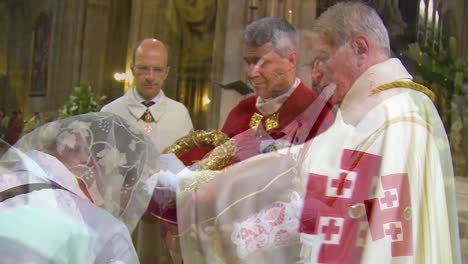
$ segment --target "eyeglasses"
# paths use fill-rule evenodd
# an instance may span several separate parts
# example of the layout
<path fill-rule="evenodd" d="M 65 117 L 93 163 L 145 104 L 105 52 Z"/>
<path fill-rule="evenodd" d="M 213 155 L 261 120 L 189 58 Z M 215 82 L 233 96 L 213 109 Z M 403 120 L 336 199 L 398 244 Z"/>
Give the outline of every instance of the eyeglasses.
<path fill-rule="evenodd" d="M 136 65 L 135 68 L 136 73 L 146 75 L 151 73 L 152 72 L 157 75 L 162 75 L 166 73 L 167 69 L 167 67 L 162 68 L 160 67 L 153 67 L 138 65 Z"/>

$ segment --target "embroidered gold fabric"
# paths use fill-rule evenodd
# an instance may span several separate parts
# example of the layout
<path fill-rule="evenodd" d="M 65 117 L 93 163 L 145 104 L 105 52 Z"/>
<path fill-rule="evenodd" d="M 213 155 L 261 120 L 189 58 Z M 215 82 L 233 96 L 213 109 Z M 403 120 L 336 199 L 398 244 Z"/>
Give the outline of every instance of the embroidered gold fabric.
<path fill-rule="evenodd" d="M 194 130 L 192 129 L 187 135 L 179 139 L 170 146 L 163 150 L 163 153 L 174 153 L 178 157 L 190 150 L 196 147 L 205 146 L 212 146 L 216 147 L 224 143 L 229 140 L 229 137 L 219 130 L 211 130 L 207 131 L 203 130 Z"/>
<path fill-rule="evenodd" d="M 232 158 L 237 153 L 237 149 L 236 145 L 233 140 L 231 140 L 217 147 L 210 153 L 208 157 L 204 159 L 197 163 L 197 170 L 219 170 L 223 169 L 227 165 L 228 165 Z"/>
<path fill-rule="evenodd" d="M 279 127 L 279 113 L 277 112 L 265 118 L 265 129 L 268 131 Z M 260 123 L 260 122 L 265 117 L 257 113 L 254 113 L 251 118 L 249 124 L 249 125 L 252 129 L 256 129 Z"/>
<path fill-rule="evenodd" d="M 273 114 L 266 118 L 265 123 L 265 128 L 268 132 L 269 131 L 278 127 L 279 127 L 279 113 L 277 112 Z"/>
<path fill-rule="evenodd" d="M 406 81 L 396 81 L 384 84 L 377 87 L 372 90 L 371 94 L 375 94 L 392 88 L 409 88 L 420 91 L 427 95 L 434 103 L 435 99 L 435 94 L 428 88 L 423 85 L 408 80 Z"/>
<path fill-rule="evenodd" d="M 256 129 L 261 121 L 263 117 L 263 116 L 257 113 L 254 113 L 251 118 L 249 124 L 249 125 L 252 129 Z"/>
<path fill-rule="evenodd" d="M 213 179 L 221 173 L 220 171 L 202 171 L 200 175 L 198 177 L 188 180 L 183 180 L 181 183 L 181 188 L 182 192 L 188 193 L 194 191 Z"/>

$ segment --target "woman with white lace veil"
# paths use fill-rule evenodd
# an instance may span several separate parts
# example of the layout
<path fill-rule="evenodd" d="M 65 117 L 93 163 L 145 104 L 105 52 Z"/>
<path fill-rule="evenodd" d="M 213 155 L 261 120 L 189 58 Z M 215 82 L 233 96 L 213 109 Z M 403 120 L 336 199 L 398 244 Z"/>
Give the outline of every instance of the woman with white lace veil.
<path fill-rule="evenodd" d="M 87 263 L 139 263 L 129 235 L 133 230 L 146 209 L 156 181 L 153 176 L 159 169 L 159 153 L 149 138 L 130 126 L 124 119 L 109 113 L 89 113 L 60 120 L 43 125 L 23 137 L 15 146 L 10 148 L 0 161 L 0 221 L 5 217 L 12 217 L 12 209 L 25 208 L 26 212 L 16 213 L 19 223 L 30 227 L 21 215 L 29 215 L 38 208 L 58 214 L 55 219 L 67 218 L 65 230 L 69 230 L 73 234 L 87 232 L 86 239 L 80 239 L 83 243 L 88 242 L 82 255 L 87 256 Z M 54 244 L 55 237 L 37 237 L 31 240 L 32 235 L 27 239 L 36 243 L 26 243 L 27 246 L 36 249 L 47 243 Z M 73 252 L 64 250 L 66 244 L 48 248 L 46 256 L 55 256 L 59 252 Z M 0 228 L 0 238 L 12 239 L 7 228 Z M 81 263 L 74 259 L 56 263 Z M 57 224 L 58 230 L 63 225 Z M 21 230 L 21 226 L 16 227 Z"/>

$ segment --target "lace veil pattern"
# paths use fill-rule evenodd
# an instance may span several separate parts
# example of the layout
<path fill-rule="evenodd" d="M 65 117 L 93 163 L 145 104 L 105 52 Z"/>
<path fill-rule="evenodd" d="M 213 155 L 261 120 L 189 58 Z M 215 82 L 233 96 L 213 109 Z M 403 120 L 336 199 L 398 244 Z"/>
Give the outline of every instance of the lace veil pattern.
<path fill-rule="evenodd" d="M 25 156 L 18 153 L 27 154 L 32 151 L 39 151 L 55 157 L 76 177 L 78 185 L 88 193 L 93 203 L 109 212 L 117 218 L 125 223 L 131 233 L 148 205 L 156 180 L 155 174 L 159 171 L 159 151 L 147 136 L 118 116 L 110 113 L 89 113 L 71 117 L 46 124 L 25 135 L 3 156 L 2 161 L 11 163 L 24 160 Z M 40 164 L 43 173 L 48 174 L 54 164 Z M 53 175 L 43 175 L 41 176 L 53 180 Z"/>

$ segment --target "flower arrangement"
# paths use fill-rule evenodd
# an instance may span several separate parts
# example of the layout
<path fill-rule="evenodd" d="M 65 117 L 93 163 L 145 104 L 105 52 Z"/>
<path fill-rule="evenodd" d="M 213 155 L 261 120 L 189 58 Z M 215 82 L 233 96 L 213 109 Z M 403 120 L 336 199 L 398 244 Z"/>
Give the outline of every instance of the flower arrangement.
<path fill-rule="evenodd" d="M 78 86 L 74 88 L 74 95 L 70 96 L 68 101 L 66 101 L 64 105 L 60 108 L 59 113 L 59 118 L 65 118 L 67 117 L 90 112 L 96 112 L 100 110 L 105 99 L 106 99 L 106 95 L 99 98 L 94 94 L 90 85 L 82 83 Z"/>

